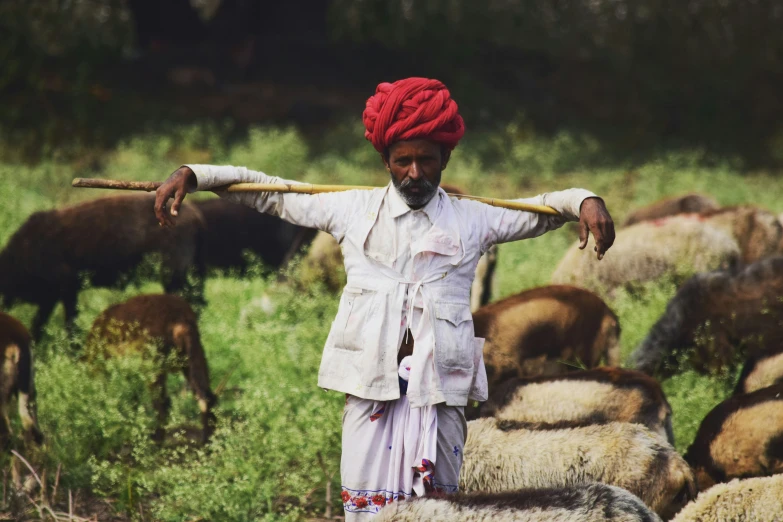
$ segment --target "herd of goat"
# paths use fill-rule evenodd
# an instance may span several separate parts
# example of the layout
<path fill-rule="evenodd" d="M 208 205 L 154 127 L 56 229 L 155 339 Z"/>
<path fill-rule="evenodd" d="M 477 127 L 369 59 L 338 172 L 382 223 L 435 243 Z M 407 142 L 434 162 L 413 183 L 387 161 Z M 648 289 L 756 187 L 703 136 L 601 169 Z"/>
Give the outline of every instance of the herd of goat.
<path fill-rule="evenodd" d="M 783 520 L 783 229 L 777 215 L 749 206 L 723 208 L 706 196 L 689 195 L 660 202 L 633 213 L 619 230 L 612 251 L 600 262 L 574 245 L 553 272 L 552 285 L 532 289 L 489 304 L 497 251 L 489 251 L 479 266 L 472 301 L 475 335 L 484 338 L 490 400 L 465 408 L 469 423 L 459 494 L 427 496 L 385 506 L 377 520 L 463 520 L 652 521 Z M 85 350 L 99 348 L 107 357 L 137 348 L 153 338 L 160 356 L 176 354 L 188 384 L 199 402 L 204 443 L 214 430 L 216 397 L 210 388 L 209 371 L 193 306 L 204 304 L 203 283 L 209 267 L 247 269 L 245 251 L 250 250 L 270 268 L 279 269 L 309 245 L 303 263 L 328 275 L 321 278 L 333 291 L 341 287 L 339 246 L 330 237 L 219 199 L 184 203 L 175 229 L 160 228 L 155 221 L 151 196 L 114 196 L 31 215 L 0 252 L 0 303 L 6 308 L 19 301 L 38 305 L 30 333 L 17 319 L 0 311 L 0 346 L 3 356 L 0 403 L 5 413 L 16 395 L 26 442 L 42 443 L 36 420 L 31 351 L 58 301 L 64 305 L 67 329 L 73 330 L 78 292 L 85 285 L 122 288 L 147 254 L 158 255 L 163 294 L 136 296 L 99 314 L 86 338 Z M 672 410 L 658 381 L 688 369 L 708 374 L 734 368 L 743 365 L 734 394 L 706 415 L 691 446 L 683 456 L 673 448 Z M 620 320 L 603 300 L 621 288 L 633 291 L 645 283 L 668 277 L 678 283 L 678 290 L 655 325 L 631 355 L 628 368 L 620 368 Z M 173 368 L 162 365 L 155 385 L 158 428 L 153 436 L 162 440 L 168 409 L 165 374 Z M 6 448 L 11 435 L 7 413 L 0 422 L 0 436 Z"/>

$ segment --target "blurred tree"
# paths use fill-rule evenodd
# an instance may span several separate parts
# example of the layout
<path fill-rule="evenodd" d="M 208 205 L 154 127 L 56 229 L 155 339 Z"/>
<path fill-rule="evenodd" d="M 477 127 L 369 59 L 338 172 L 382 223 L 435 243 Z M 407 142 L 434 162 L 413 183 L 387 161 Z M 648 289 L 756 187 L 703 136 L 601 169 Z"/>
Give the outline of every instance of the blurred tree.
<path fill-rule="evenodd" d="M 92 127 L 105 108 L 93 105 L 125 90 L 129 96 L 143 93 L 147 106 L 173 85 L 204 93 L 244 82 L 302 86 L 317 92 L 326 85 L 345 92 L 372 88 L 377 82 L 408 75 L 441 77 L 458 96 L 472 124 L 503 125 L 520 111 L 532 120 L 537 130 L 555 131 L 565 125 L 613 131 L 626 149 L 667 139 L 708 144 L 720 151 L 744 146 L 745 155 L 763 161 L 775 136 L 781 141 L 783 66 L 783 0 L 426 0 L 36 0 L 0 0 L 0 94 L 0 134 L 14 133 L 28 121 L 45 120 L 46 126 L 34 125 L 37 136 L 56 126 L 52 114 L 79 122 L 78 128 Z M 172 94 L 178 103 L 193 104 L 179 113 L 196 115 L 203 102 Z M 136 110 L 126 110 L 122 124 L 143 118 Z M 315 109 L 306 100 L 295 113 L 312 113 Z M 175 109 L 168 98 L 162 105 L 166 110 Z"/>
<path fill-rule="evenodd" d="M 650 127 L 658 136 L 710 136 L 711 140 L 721 133 L 733 141 L 744 136 L 750 143 L 774 133 L 783 110 L 779 86 L 783 84 L 783 1 L 774 0 L 488 0 L 479 3 L 469 0 L 333 0 L 329 14 L 336 38 L 356 42 L 370 42 L 413 55 L 424 53 L 441 78 L 461 79 L 484 75 L 499 90 L 534 90 L 553 94 L 547 104 L 535 99 L 525 107 L 546 126 L 548 121 L 564 122 L 575 117 L 595 122 Z"/>

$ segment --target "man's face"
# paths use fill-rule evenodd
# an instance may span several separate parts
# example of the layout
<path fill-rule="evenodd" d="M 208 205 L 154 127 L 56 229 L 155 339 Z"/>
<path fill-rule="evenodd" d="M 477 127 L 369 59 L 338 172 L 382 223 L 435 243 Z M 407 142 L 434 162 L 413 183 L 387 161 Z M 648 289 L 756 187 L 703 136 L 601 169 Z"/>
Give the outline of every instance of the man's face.
<path fill-rule="evenodd" d="M 450 156 L 450 151 L 443 151 L 440 144 L 425 140 L 398 141 L 389 147 L 388 157 L 382 155 L 385 166 L 390 173 L 393 185 L 404 202 L 412 209 L 418 209 L 427 204 L 437 191 L 441 178 L 441 172 L 445 168 Z"/>

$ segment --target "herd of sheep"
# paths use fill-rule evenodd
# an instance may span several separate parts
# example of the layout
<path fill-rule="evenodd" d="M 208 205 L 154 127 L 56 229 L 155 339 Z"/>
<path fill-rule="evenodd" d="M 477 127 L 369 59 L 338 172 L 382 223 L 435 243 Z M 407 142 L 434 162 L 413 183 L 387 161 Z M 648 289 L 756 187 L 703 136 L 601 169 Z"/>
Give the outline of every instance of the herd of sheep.
<path fill-rule="evenodd" d="M 553 273 L 552 285 L 528 290 L 489 304 L 497 251 L 490 251 L 478 268 L 473 303 L 475 336 L 486 338 L 484 353 L 490 391 L 489 401 L 465 408 L 469 421 L 458 495 L 437 494 L 385 506 L 377 520 L 558 521 L 654 521 L 783 520 L 783 228 L 776 215 L 754 207 L 720 208 L 715 201 L 698 194 L 663 201 L 633 213 L 619 231 L 611 253 L 600 262 L 572 246 Z M 146 255 L 159 256 L 159 275 L 165 294 L 138 296 L 102 311 L 85 338 L 85 352 L 117 356 L 155 339 L 158 356 L 175 355 L 200 407 L 204 443 L 214 430 L 216 397 L 210 388 L 207 360 L 199 337 L 197 309 L 204 303 L 203 286 L 209 267 L 246 269 L 245 250 L 254 252 L 272 269 L 280 268 L 309 244 L 303 264 L 331 276 L 321 279 L 336 291 L 341 284 L 339 247 L 329 237 L 218 199 L 184 204 L 176 228 L 160 228 L 154 219 L 151 196 L 117 196 L 34 214 L 14 233 L 0 253 L 0 306 L 22 301 L 39 306 L 30 333 L 18 320 L 0 311 L 0 347 L 4 356 L 0 399 L 5 412 L 16 395 L 26 441 L 39 444 L 43 436 L 37 426 L 32 371 L 32 342 L 40 337 L 56 303 L 63 302 L 67 328 L 73 333 L 77 296 L 85 281 L 92 286 L 122 287 L 134 279 Z M 671 409 L 659 381 L 686 369 L 710 373 L 743 366 L 733 396 L 715 407 L 703 420 L 694 441 L 683 456 L 674 449 Z M 660 318 L 631 355 L 628 368 L 620 368 L 620 320 L 603 300 L 621 288 L 631 291 L 660 278 L 671 278 L 679 288 Z M 166 368 L 162 364 L 155 391 L 158 426 L 154 436 L 161 440 L 167 415 Z M 10 429 L 6 415 L 0 422 L 0 442 L 8 444 Z"/>

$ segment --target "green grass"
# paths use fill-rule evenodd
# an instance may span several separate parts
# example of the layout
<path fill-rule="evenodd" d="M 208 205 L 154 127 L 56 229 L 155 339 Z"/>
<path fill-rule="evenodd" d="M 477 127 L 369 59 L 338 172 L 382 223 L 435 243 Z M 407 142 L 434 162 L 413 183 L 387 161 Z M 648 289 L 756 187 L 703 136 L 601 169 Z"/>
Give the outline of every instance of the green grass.
<path fill-rule="evenodd" d="M 59 464 L 61 471 L 57 506 L 66 506 L 66 490 L 81 491 L 81 498 L 108 498 L 116 512 L 132 519 L 174 521 L 197 520 L 293 520 L 324 513 L 326 484 L 331 481 L 332 501 L 339 513 L 340 413 L 344 397 L 316 387 L 321 350 L 338 303 L 336 297 L 314 287 L 305 293 L 256 274 L 245 279 L 220 275 L 209 279 L 200 325 L 214 389 L 220 384 L 219 427 L 209 448 L 198 449 L 176 440 L 159 449 L 148 438 L 154 418 L 148 386 L 154 374 L 148 362 L 137 358 L 109 361 L 97 367 L 80 359 L 63 334 L 62 307 L 58 307 L 35 354 L 40 424 L 48 440 L 37 465 L 47 470 L 50 483 Z M 33 211 L 57 207 L 106 194 L 70 188 L 70 180 L 77 175 L 159 181 L 184 162 L 246 165 L 275 175 L 314 182 L 384 185 L 386 178 L 375 153 L 359 132 L 324 137 L 336 152 L 313 154 L 294 130 L 256 128 L 245 142 L 224 147 L 218 126 L 193 126 L 164 135 L 139 135 L 108 152 L 85 151 L 83 161 L 60 162 L 55 155 L 34 165 L 0 163 L 0 245 Z M 754 203 L 780 213 L 783 180 L 772 173 L 742 173 L 737 164 L 712 164 L 699 152 L 662 155 L 655 163 L 610 168 L 600 167 L 600 145 L 586 138 L 561 135 L 551 140 L 520 140 L 511 128 L 504 133 L 469 137 L 456 150 L 443 181 L 464 186 L 470 193 L 502 197 L 523 196 L 575 186 L 586 187 L 603 196 L 618 223 L 630 209 L 669 195 L 695 190 L 713 195 L 723 204 Z M 501 246 L 495 299 L 548 282 L 552 269 L 578 235 L 572 225 L 539 238 Z M 663 384 L 674 411 L 674 427 L 678 450 L 686 449 L 704 415 L 730 392 L 731 376 L 709 378 L 688 372 Z M 663 281 L 649 286 L 638 296 L 619 293 L 610 304 L 621 318 L 623 357 L 627 357 L 665 307 L 676 288 Z M 140 292 L 160 292 L 158 283 L 148 282 L 126 290 L 86 289 L 80 296 L 78 325 L 84 333 L 101 310 Z M 197 425 L 198 409 L 180 376 L 170 377 L 173 405 L 169 426 L 174 434 Z M 35 310 L 31 305 L 17 305 L 10 312 L 29 325 Z"/>

